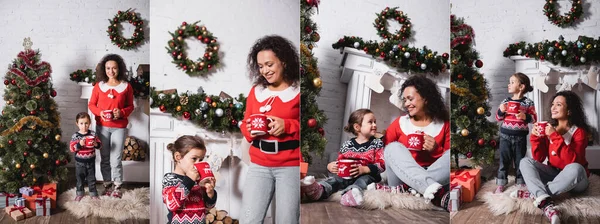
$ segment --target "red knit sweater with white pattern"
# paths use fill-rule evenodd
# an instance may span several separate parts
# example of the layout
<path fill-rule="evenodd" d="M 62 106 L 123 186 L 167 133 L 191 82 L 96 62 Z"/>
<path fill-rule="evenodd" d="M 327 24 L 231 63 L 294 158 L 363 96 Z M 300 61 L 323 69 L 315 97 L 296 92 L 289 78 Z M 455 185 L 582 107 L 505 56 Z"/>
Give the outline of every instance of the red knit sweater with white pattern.
<path fill-rule="evenodd" d="M 541 136 L 531 135 L 530 139 L 532 150 L 532 158 L 541 163 L 548 158 L 548 165 L 562 170 L 566 166 L 572 163 L 579 163 L 584 167 L 588 176 L 590 175 L 588 168 L 588 163 L 586 159 L 586 149 L 588 142 L 586 133 L 583 129 L 573 126 L 565 134 L 561 135 L 557 132 L 553 132 L 550 136 Z"/>
<path fill-rule="evenodd" d="M 108 86 L 106 83 L 102 82 L 97 83 L 93 88 L 91 97 L 88 104 L 89 109 L 95 116 L 96 124 L 105 127 L 122 128 L 126 128 L 128 124 L 128 120 L 127 117 L 134 111 L 133 98 L 133 89 L 126 81 L 122 81 L 118 86 Z M 112 120 L 103 121 L 100 114 L 105 110 L 112 110 L 116 108 L 120 110 L 120 119 Z"/>
<path fill-rule="evenodd" d="M 94 132 L 89 130 L 84 134 L 77 132 L 73 134 L 70 143 L 70 151 L 75 153 L 74 159 L 79 162 L 88 163 L 95 162 L 95 150 L 102 148 L 102 144 L 100 140 L 96 136 Z M 95 142 L 96 140 L 97 146 L 95 147 L 89 148 L 79 144 L 81 140 L 87 137 L 87 136 L 91 136 L 96 137 Z"/>
<path fill-rule="evenodd" d="M 166 173 L 163 179 L 163 188 L 162 193 L 163 201 L 169 210 L 168 217 L 168 223 L 173 224 L 205 224 L 205 216 L 209 209 L 213 207 L 216 203 L 217 198 L 217 194 L 216 190 L 213 198 L 209 198 L 204 187 L 199 186 L 197 183 L 188 177 L 174 173 Z"/>
<path fill-rule="evenodd" d="M 511 114 L 504 112 L 502 112 L 499 108 L 496 114 L 496 121 L 503 121 L 500 126 L 500 132 L 504 134 L 516 136 L 526 136 L 529 132 L 528 124 L 537 122 L 537 115 L 535 109 L 534 102 L 526 97 L 516 100 L 509 97 L 503 100 L 501 104 L 507 103 L 510 101 L 514 101 L 519 103 L 518 111 L 523 111 L 526 117 L 525 120 L 518 119 L 515 114 Z"/>

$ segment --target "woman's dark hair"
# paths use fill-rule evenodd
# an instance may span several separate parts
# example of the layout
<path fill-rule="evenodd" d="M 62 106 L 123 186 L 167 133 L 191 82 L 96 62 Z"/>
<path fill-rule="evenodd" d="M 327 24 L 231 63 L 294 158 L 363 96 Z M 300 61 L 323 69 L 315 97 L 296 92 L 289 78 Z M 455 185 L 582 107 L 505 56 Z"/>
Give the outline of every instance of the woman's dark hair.
<path fill-rule="evenodd" d="M 551 98 L 550 103 L 550 108 L 552 103 L 556 97 L 561 96 L 565 98 L 566 106 L 568 113 L 568 125 L 570 126 L 574 125 L 585 130 L 586 133 L 590 133 L 591 129 L 588 123 L 586 115 L 584 111 L 582 102 L 579 96 L 574 93 L 575 92 L 569 91 L 562 91 L 557 93 Z M 555 119 L 550 119 L 549 123 L 555 127 L 559 122 Z M 548 117 L 551 118 L 551 109 L 549 111 Z"/>
<path fill-rule="evenodd" d="M 519 72 L 512 75 L 513 76 L 520 82 L 518 83 L 525 85 L 524 93 L 527 93 L 533 91 L 533 88 L 530 83 L 530 79 L 524 74 Z"/>
<path fill-rule="evenodd" d="M 425 114 L 433 119 L 437 119 L 443 121 L 449 121 L 449 113 L 445 103 L 442 96 L 434 82 L 423 75 L 414 75 L 410 77 L 402 84 L 400 92 L 400 98 L 406 87 L 414 87 L 421 96 L 426 102 L 424 107 L 425 109 Z"/>
<path fill-rule="evenodd" d="M 299 79 L 299 56 L 296 47 L 288 40 L 280 36 L 275 35 L 271 35 L 260 38 L 256 41 L 247 57 L 247 64 L 249 71 L 249 76 L 254 83 L 254 85 L 261 85 L 265 88 L 270 83 L 261 75 L 257 60 L 257 56 L 260 51 L 271 50 L 282 63 L 283 71 L 283 81 L 293 86 L 297 86 Z"/>
<path fill-rule="evenodd" d="M 190 150 L 195 148 L 203 150 L 207 150 L 203 139 L 197 136 L 185 135 L 180 137 L 173 143 L 169 143 L 167 147 L 168 150 L 172 152 L 174 161 L 177 161 L 175 157 L 175 152 L 179 152 L 182 157 L 186 155 Z"/>
<path fill-rule="evenodd" d="M 76 117 L 76 122 L 80 121 L 79 120 L 79 119 L 86 118 L 91 122 L 91 118 L 87 112 L 81 112 L 77 114 Z"/>
<path fill-rule="evenodd" d="M 116 79 L 120 81 L 123 81 L 127 79 L 127 75 L 126 74 L 127 70 L 126 65 L 122 57 L 116 54 L 109 54 L 104 56 L 96 68 L 96 82 L 104 82 L 108 81 L 108 77 L 106 74 L 106 63 L 109 61 L 114 61 L 117 63 L 118 67 L 118 73 Z"/>
<path fill-rule="evenodd" d="M 366 109 L 358 109 L 350 114 L 347 125 L 343 128 L 343 130 L 352 134 L 357 135 L 357 131 L 354 128 L 354 124 L 359 124 L 359 126 L 361 126 L 363 121 L 364 116 L 367 114 L 373 114 L 372 110 Z"/>

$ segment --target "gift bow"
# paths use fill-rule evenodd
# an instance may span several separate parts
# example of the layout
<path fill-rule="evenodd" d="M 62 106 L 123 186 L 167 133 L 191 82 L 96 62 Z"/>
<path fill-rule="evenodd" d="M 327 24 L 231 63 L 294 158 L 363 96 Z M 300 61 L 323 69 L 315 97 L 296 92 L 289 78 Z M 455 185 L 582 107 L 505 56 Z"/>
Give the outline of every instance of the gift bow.
<path fill-rule="evenodd" d="M 38 195 L 36 199 L 36 203 L 41 206 L 42 206 L 43 212 L 43 216 L 46 216 L 46 203 L 45 203 L 48 198 L 45 196 Z M 38 200 L 39 199 L 41 200 Z"/>
<path fill-rule="evenodd" d="M 0 196 L 5 196 L 5 205 L 8 206 L 9 202 L 9 198 L 13 198 L 18 196 L 17 195 L 8 193 L 0 193 Z"/>
<path fill-rule="evenodd" d="M 56 192 L 56 189 L 51 187 L 47 189 L 43 189 L 38 186 L 37 186 L 33 188 L 34 192 L 34 194 L 37 194 L 39 196 L 44 194 L 48 194 L 51 195 Z"/>
<path fill-rule="evenodd" d="M 15 206 L 11 208 L 9 212 L 9 214 L 10 216 L 12 212 L 17 210 L 24 214 L 26 213 L 24 211 L 25 207 L 23 206 Z"/>
<path fill-rule="evenodd" d="M 455 178 L 463 182 L 467 181 L 472 178 L 474 177 L 468 172 L 466 172 L 463 170 L 459 171 L 458 170 L 455 174 Z"/>

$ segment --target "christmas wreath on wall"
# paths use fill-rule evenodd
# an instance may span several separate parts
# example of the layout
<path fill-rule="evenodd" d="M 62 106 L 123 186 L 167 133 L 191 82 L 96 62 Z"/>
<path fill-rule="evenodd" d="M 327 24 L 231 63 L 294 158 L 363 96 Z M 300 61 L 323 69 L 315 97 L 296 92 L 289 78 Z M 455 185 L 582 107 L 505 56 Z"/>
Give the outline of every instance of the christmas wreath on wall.
<path fill-rule="evenodd" d="M 548 18 L 549 21 L 558 26 L 563 28 L 569 26 L 573 25 L 583 14 L 583 9 L 582 5 L 581 0 L 573 0 L 571 10 L 563 16 L 557 14 L 556 5 L 555 7 L 556 0 L 547 0 L 544 6 L 544 10 L 545 14 Z"/>
<path fill-rule="evenodd" d="M 109 37 L 113 44 L 117 45 L 120 49 L 127 50 L 131 50 L 137 48 L 144 40 L 143 21 L 138 14 L 129 9 L 125 12 L 119 11 L 112 20 L 109 20 L 110 24 L 107 31 Z M 124 38 L 121 33 L 121 28 L 120 23 L 124 22 L 126 21 L 135 26 L 135 29 L 132 37 L 128 39 Z"/>
<path fill-rule="evenodd" d="M 174 32 L 169 32 L 173 38 L 168 41 L 168 45 L 166 49 L 173 59 L 173 63 L 180 69 L 184 71 L 189 75 L 204 75 L 211 71 L 216 66 L 219 64 L 219 54 L 218 56 L 219 45 L 216 36 L 215 38 L 211 32 L 209 32 L 205 26 L 197 26 L 198 22 L 191 24 L 187 24 L 187 22 L 183 22 L 179 28 Z M 187 57 L 185 41 L 188 37 L 194 38 L 207 45 L 203 57 L 195 61 L 191 60 Z"/>

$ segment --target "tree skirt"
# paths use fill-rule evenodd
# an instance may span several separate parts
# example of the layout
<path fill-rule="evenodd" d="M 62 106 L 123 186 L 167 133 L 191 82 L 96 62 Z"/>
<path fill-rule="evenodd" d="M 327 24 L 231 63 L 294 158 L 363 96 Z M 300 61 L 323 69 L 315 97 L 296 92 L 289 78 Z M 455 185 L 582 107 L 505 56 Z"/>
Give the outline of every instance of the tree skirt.
<path fill-rule="evenodd" d="M 561 216 L 588 217 L 600 217 L 600 188 L 600 177 L 596 175 L 592 174 L 589 178 L 590 183 L 587 190 L 580 194 L 574 194 L 566 193 L 556 197 L 553 197 L 554 201 L 561 213 Z M 510 193 L 518 189 L 514 184 L 514 176 L 510 176 L 508 186 L 502 194 L 493 194 L 496 187 L 495 179 L 487 182 L 482 186 L 476 196 L 478 200 L 485 202 L 494 215 L 508 214 L 514 211 L 518 210 L 525 213 L 530 214 L 542 215 L 542 211 L 534 205 L 532 199 L 516 199 L 510 197 Z"/>
<path fill-rule="evenodd" d="M 149 207 L 150 203 L 149 196 L 149 188 L 138 188 L 131 190 L 124 191 L 121 199 L 107 196 L 100 196 L 100 200 L 92 200 L 87 191 L 86 192 L 86 196 L 79 202 L 74 201 L 76 190 L 73 188 L 63 193 L 59 196 L 58 203 L 59 206 L 67 210 L 77 218 L 82 218 L 90 216 L 95 216 L 107 218 L 113 218 L 120 222 L 129 219 L 149 219 Z"/>
<path fill-rule="evenodd" d="M 403 209 L 418 210 L 438 210 L 437 206 L 434 206 L 427 200 L 422 197 L 417 197 L 412 195 L 408 193 L 397 193 L 385 192 L 381 190 L 370 189 L 363 191 L 364 202 L 359 208 L 371 210 L 377 209 L 382 210 L 390 207 Z M 341 192 L 336 192 L 326 200 L 331 201 L 339 202 L 341 198 Z"/>

